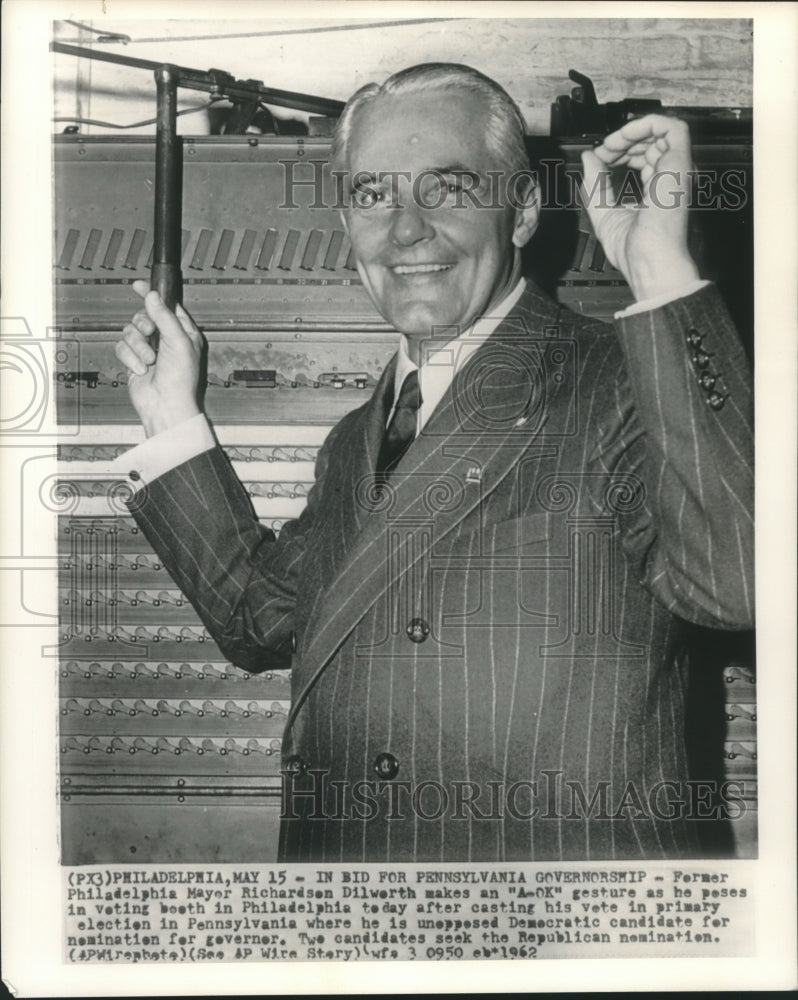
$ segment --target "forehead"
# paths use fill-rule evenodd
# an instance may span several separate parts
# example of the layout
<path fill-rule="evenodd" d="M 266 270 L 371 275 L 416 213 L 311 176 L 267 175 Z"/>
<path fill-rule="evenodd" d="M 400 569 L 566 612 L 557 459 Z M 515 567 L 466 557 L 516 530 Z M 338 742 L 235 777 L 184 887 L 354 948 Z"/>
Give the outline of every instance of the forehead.
<path fill-rule="evenodd" d="M 486 111 L 483 100 L 477 95 L 453 89 L 435 89 L 415 94 L 382 96 L 365 105 L 355 116 L 349 141 L 349 166 L 352 171 L 362 170 L 370 172 L 421 169 L 459 164 L 477 170 L 495 169 L 498 165 L 487 147 L 485 137 Z"/>

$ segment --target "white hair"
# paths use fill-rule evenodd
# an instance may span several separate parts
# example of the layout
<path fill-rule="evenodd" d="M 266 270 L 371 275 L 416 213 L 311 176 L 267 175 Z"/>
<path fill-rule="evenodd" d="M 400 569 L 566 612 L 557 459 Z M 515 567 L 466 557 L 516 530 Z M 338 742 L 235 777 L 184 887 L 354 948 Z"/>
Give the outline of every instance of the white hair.
<path fill-rule="evenodd" d="M 381 97 L 395 96 L 442 90 L 454 90 L 471 94 L 481 99 L 486 112 L 485 137 L 487 147 L 502 167 L 512 173 L 529 170 L 529 161 L 525 145 L 526 124 L 517 104 L 499 84 L 472 67 L 455 63 L 426 63 L 410 67 L 393 74 L 382 84 L 370 83 L 359 89 L 348 101 L 337 124 L 331 151 L 332 162 L 339 170 L 348 168 L 348 150 L 356 115 L 366 106 Z"/>

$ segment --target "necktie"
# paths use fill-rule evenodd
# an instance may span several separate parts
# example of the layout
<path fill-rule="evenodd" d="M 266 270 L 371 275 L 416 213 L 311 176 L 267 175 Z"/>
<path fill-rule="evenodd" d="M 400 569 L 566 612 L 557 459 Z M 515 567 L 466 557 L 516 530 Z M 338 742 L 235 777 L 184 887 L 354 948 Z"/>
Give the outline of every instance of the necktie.
<path fill-rule="evenodd" d="M 413 370 L 406 377 L 400 389 L 393 415 L 384 435 L 377 461 L 377 473 L 387 475 L 398 463 L 416 436 L 417 424 L 417 414 L 422 401 L 419 387 L 417 370 Z"/>

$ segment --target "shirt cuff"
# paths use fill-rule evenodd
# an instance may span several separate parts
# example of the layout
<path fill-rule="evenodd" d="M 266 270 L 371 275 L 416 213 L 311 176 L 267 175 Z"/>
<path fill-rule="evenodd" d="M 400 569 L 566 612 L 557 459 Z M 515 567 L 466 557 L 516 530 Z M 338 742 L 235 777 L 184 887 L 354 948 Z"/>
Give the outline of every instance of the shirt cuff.
<path fill-rule="evenodd" d="M 624 309 L 615 313 L 613 318 L 620 319 L 635 314 L 653 310 L 681 298 L 685 298 L 695 293 L 711 282 L 703 279 L 696 279 L 688 284 L 670 292 L 651 298 L 635 302 Z"/>
<path fill-rule="evenodd" d="M 215 447 L 216 441 L 205 414 L 199 414 L 148 439 L 116 458 L 112 465 L 112 472 L 128 479 L 135 493 L 155 479 L 198 455 Z"/>

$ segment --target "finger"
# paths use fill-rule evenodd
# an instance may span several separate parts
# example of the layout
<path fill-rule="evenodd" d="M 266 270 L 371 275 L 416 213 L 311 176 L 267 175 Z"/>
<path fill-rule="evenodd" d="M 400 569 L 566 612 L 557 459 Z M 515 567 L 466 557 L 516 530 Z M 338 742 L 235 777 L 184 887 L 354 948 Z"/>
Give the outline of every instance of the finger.
<path fill-rule="evenodd" d="M 649 147 L 657 141 L 652 138 L 639 142 L 624 142 L 620 141 L 616 132 L 613 137 L 607 137 L 602 144 L 596 147 L 594 151 L 604 162 L 613 163 L 623 156 L 644 154 Z M 614 139 L 609 144 L 607 139 Z"/>
<path fill-rule="evenodd" d="M 642 142 L 636 141 L 627 141 L 619 132 L 606 137 L 603 143 L 593 151 L 607 164 L 612 165 L 622 162 L 626 156 L 642 154 L 654 140 L 650 139 Z"/>
<path fill-rule="evenodd" d="M 627 166 L 634 170 L 641 171 L 652 166 L 652 165 L 646 157 L 642 155 L 627 158 L 626 163 Z"/>
<path fill-rule="evenodd" d="M 611 146 L 617 143 L 628 144 L 651 138 L 657 139 L 665 137 L 678 136 L 687 130 L 685 123 L 680 119 L 663 115 L 652 114 L 632 119 L 605 139 L 606 143 L 609 139 Z"/>
<path fill-rule="evenodd" d="M 148 290 L 144 298 L 145 308 L 148 315 L 159 331 L 163 341 L 175 343 L 186 336 L 186 332 L 174 312 L 167 307 L 158 292 L 154 290 Z"/>
<path fill-rule="evenodd" d="M 601 160 L 607 168 L 616 168 L 628 166 L 634 169 L 640 169 L 649 163 L 644 154 L 622 154 L 615 157 L 610 161 Z"/>
<path fill-rule="evenodd" d="M 607 154 L 600 158 L 610 166 L 619 166 L 628 163 L 638 169 L 644 164 L 655 164 L 667 150 L 663 150 L 658 143 L 652 142 L 643 144 L 636 144 L 626 151 Z"/>
<path fill-rule="evenodd" d="M 131 321 L 132 325 L 136 327 L 143 335 L 150 336 L 155 330 L 155 325 L 145 311 L 138 311 L 133 317 Z"/>
<path fill-rule="evenodd" d="M 628 152 L 630 156 L 640 156 L 649 160 L 656 159 L 669 149 L 667 138 L 653 138 L 642 142 L 636 143 L 629 148 Z"/>
<path fill-rule="evenodd" d="M 652 140 L 644 143 L 636 143 L 624 150 L 610 150 L 600 147 L 595 150 L 596 155 L 609 167 L 617 167 L 628 165 L 636 169 L 641 169 L 643 165 L 656 163 L 667 150 L 667 142 L 663 150 L 658 141 Z"/>
<path fill-rule="evenodd" d="M 119 360 L 132 374 L 142 376 L 147 373 L 148 367 L 126 341 L 120 341 L 116 344 L 115 351 L 116 355 Z"/>
<path fill-rule="evenodd" d="M 201 337 L 198 329 L 182 306 L 178 302 L 174 314 L 178 319 L 184 332 L 196 343 L 197 339 Z M 149 283 L 144 280 L 140 279 L 132 283 L 133 290 L 140 296 L 146 300 L 151 291 Z M 156 330 L 155 323 L 146 312 L 135 314 L 146 317 L 146 323 L 152 324 L 152 329 L 147 329 L 145 325 L 136 323 L 142 331 L 150 335 Z"/>
<path fill-rule="evenodd" d="M 642 118 L 632 120 L 605 138 L 602 145 L 604 150 L 600 155 L 607 162 L 612 162 L 613 155 L 626 153 L 641 144 L 657 146 L 662 152 L 670 150 L 677 152 L 689 151 L 690 142 L 689 131 L 686 124 L 682 120 L 662 115 L 649 115 Z"/>
<path fill-rule="evenodd" d="M 607 168 L 605 163 L 591 151 L 582 152 L 584 194 L 585 206 L 594 229 L 598 236 L 605 213 L 612 210 L 616 202 L 616 195 L 612 184 L 610 172 Z"/>
<path fill-rule="evenodd" d="M 156 358 L 155 352 L 145 336 L 132 324 L 128 324 L 123 330 L 124 340 L 133 352 L 146 364 L 152 364 Z"/>
<path fill-rule="evenodd" d="M 637 142 L 630 145 L 627 150 L 628 155 L 632 156 L 637 155 L 645 155 L 649 149 L 656 145 L 657 140 L 652 138 L 641 142 Z"/>

